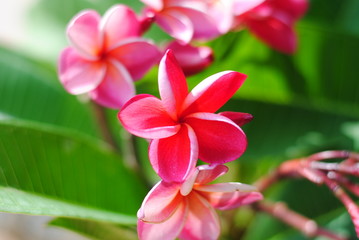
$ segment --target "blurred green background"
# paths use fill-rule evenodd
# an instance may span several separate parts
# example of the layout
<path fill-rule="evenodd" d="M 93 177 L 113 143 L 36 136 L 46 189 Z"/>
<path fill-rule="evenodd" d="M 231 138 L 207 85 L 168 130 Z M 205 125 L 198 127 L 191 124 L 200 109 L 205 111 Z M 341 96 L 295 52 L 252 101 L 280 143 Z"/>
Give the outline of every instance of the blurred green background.
<path fill-rule="evenodd" d="M 94 239 L 135 239 L 136 212 L 148 190 L 140 178 L 123 164 L 123 156 L 117 154 L 103 141 L 90 104 L 83 96 L 72 96 L 65 92 L 57 79 L 56 66 L 59 53 L 67 44 L 64 32 L 68 22 L 78 12 L 87 8 L 95 9 L 102 14 L 115 3 L 125 3 L 140 11 L 143 5 L 137 0 L 118 1 L 112 0 L 18 0 L 0 3 L 2 18 L 0 37 L 0 211 L 61 217 L 54 220 L 51 224 L 72 229 Z M 248 137 L 249 145 L 246 153 L 238 160 L 229 164 L 231 172 L 220 180 L 251 183 L 271 170 L 284 160 L 308 155 L 323 150 L 344 150 L 359 151 L 359 0 L 311 0 L 309 10 L 305 16 L 296 26 L 299 42 L 299 49 L 293 56 L 284 55 L 269 48 L 246 31 L 228 34 L 208 43 L 214 50 L 215 62 L 203 72 L 187 79 L 191 88 L 209 75 L 225 70 L 234 70 L 248 74 L 248 79 L 244 85 L 222 110 L 246 112 L 254 114 L 254 120 L 243 127 Z M 302 180 L 288 180 L 278 184 L 265 193 L 265 198 L 285 201 L 289 207 L 315 220 L 334 231 L 354 239 L 355 234 L 349 216 L 341 205 L 325 187 L 317 186 Z M 242 239 L 248 240 L 307 239 L 294 230 L 264 214 L 254 215 L 247 209 L 234 212 L 234 225 L 243 230 Z M 156 67 L 137 84 L 137 92 L 158 95 Z M 126 134 L 117 121 L 117 111 L 107 110 L 106 114 L 119 144 L 123 149 L 127 149 Z M 135 143 L 149 179 L 154 183 L 157 179 L 148 163 L 147 154 L 147 142 L 136 138 Z M 146 36 L 160 43 L 168 37 L 157 28 L 153 28 Z M 229 235 L 225 225 L 223 239 L 239 239 Z"/>

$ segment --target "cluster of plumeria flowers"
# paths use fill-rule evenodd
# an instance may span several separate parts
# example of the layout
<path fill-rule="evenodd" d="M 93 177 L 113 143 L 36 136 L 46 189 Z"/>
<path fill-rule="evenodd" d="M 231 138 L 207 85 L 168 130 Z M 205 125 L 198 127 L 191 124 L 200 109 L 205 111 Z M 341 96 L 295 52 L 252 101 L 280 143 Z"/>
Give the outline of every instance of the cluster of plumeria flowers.
<path fill-rule="evenodd" d="M 65 89 L 72 94 L 87 94 L 93 101 L 102 106 L 120 110 L 118 117 L 124 128 L 132 134 L 149 140 L 148 156 L 153 169 L 161 179 L 146 196 L 138 212 L 138 235 L 140 239 L 207 239 L 218 239 L 220 235 L 220 222 L 215 209 L 222 210 L 232 209 L 262 200 L 263 196 L 254 186 L 233 182 L 208 184 L 229 171 L 224 164 L 238 159 L 246 150 L 248 140 L 240 127 L 252 120 L 252 114 L 237 112 L 224 112 L 216 113 L 233 95 L 241 87 L 247 76 L 234 71 L 224 71 L 206 78 L 189 92 L 186 76 L 198 73 L 211 64 L 214 57 L 211 48 L 199 44 L 232 31 L 247 29 L 264 42 L 275 49 L 288 54 L 293 53 L 297 47 L 296 35 L 294 31 L 294 24 L 306 12 L 308 5 L 306 0 L 142 0 L 145 6 L 140 16 L 127 6 L 118 4 L 109 9 L 102 18 L 95 10 L 85 10 L 76 15 L 68 25 L 67 34 L 70 45 L 62 51 L 59 62 L 59 77 Z M 359 191 L 343 174 L 355 165 L 357 170 L 358 157 L 352 158 L 330 170 L 326 169 L 317 160 L 322 160 L 321 155 L 316 155 L 299 168 L 296 173 L 307 178 L 316 183 L 324 183 L 336 190 L 339 183 L 344 185 L 357 195 Z M 158 83 L 160 99 L 148 94 L 135 95 L 135 81 L 140 80 L 152 67 L 158 64 Z M 173 41 L 157 46 L 153 41 L 142 37 L 152 24 L 156 24 L 172 37 Z M 357 226 L 359 211 L 354 203 L 341 193 L 338 198 L 343 201 Z M 197 166 L 198 159 L 209 164 Z M 359 173 L 355 169 L 354 176 Z"/>
<path fill-rule="evenodd" d="M 76 15 L 67 26 L 67 34 L 70 45 L 62 51 L 59 63 L 59 77 L 66 90 L 72 94 L 82 94 L 87 93 L 92 100 L 105 107 L 116 109 L 120 109 L 135 93 L 134 81 L 141 79 L 151 67 L 158 63 L 161 57 L 168 48 L 173 50 L 182 69 L 186 75 L 195 74 L 211 64 L 213 60 L 213 51 L 207 46 L 200 46 L 199 42 L 207 41 L 223 35 L 230 31 L 237 31 L 247 28 L 260 39 L 274 48 L 285 53 L 293 53 L 297 46 L 294 24 L 305 12 L 307 8 L 307 0 L 162 0 L 142 0 L 145 6 L 140 17 L 130 8 L 124 5 L 116 5 L 109 9 L 102 18 L 95 10 L 85 10 Z M 157 46 L 150 40 L 142 37 L 152 24 L 156 24 L 175 39 L 171 42 Z"/>

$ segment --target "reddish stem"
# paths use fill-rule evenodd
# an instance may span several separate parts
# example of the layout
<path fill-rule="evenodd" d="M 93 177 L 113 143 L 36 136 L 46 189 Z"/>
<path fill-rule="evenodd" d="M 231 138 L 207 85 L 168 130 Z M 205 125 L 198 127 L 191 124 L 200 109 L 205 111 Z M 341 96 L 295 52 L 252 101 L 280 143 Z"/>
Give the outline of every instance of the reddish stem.
<path fill-rule="evenodd" d="M 297 213 L 290 209 L 282 202 L 272 203 L 262 201 L 254 205 L 255 208 L 263 212 L 265 212 L 285 223 L 300 231 L 305 235 L 309 237 L 317 237 L 321 236 L 326 237 L 333 240 L 346 240 L 346 238 L 338 235 L 327 230 L 319 227 L 316 222 L 304 216 Z"/>

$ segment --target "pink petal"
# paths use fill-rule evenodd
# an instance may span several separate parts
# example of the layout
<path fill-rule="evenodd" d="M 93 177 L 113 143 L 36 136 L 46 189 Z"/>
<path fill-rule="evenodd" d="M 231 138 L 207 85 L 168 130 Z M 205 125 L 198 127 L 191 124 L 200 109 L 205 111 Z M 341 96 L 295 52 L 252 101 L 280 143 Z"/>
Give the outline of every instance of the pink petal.
<path fill-rule="evenodd" d="M 243 154 L 247 145 L 246 137 L 242 130 L 233 122 L 227 118 L 217 114 L 207 113 L 196 113 L 186 117 L 185 122 L 192 127 L 196 135 L 198 141 L 199 155 L 199 159 L 208 163 L 213 163 L 220 164 L 235 160 Z"/>
<path fill-rule="evenodd" d="M 262 3 L 266 1 L 264 0 L 234 0 L 234 8 L 233 10 L 235 15 L 237 16 L 242 14 L 256 7 Z"/>
<path fill-rule="evenodd" d="M 199 171 L 199 172 L 195 181 L 198 184 L 202 185 L 213 181 L 224 174 L 227 173 L 228 169 L 228 167 L 224 165 L 202 165 L 197 167 Z"/>
<path fill-rule="evenodd" d="M 219 30 L 220 34 L 224 34 L 228 32 L 232 26 L 234 18 L 233 13 L 234 3 L 233 1 L 223 0 L 218 0 L 216 1 L 212 1 L 208 13 L 213 19 L 215 24 Z"/>
<path fill-rule="evenodd" d="M 206 46 L 202 46 L 198 47 L 187 44 L 182 44 L 177 41 L 172 41 L 166 48 L 173 50 L 177 60 L 183 71 L 186 76 L 192 75 L 201 71 L 210 65 L 213 61 L 213 53 L 212 49 Z"/>
<path fill-rule="evenodd" d="M 126 130 L 135 135 L 145 138 L 165 138 L 173 135 L 177 133 L 180 129 L 180 125 L 176 124 L 170 117 L 164 108 L 162 102 L 158 99 L 153 96 L 145 94 L 141 94 L 134 97 L 125 104 L 120 112 L 119 111 L 118 117 L 121 122 Z"/>
<path fill-rule="evenodd" d="M 180 190 L 181 195 L 183 196 L 187 196 L 192 190 L 198 175 L 199 171 L 198 167 L 197 167 L 195 168 L 194 168 L 182 184 Z"/>
<path fill-rule="evenodd" d="M 145 222 L 155 223 L 159 223 L 164 221 L 168 219 L 178 208 L 180 204 L 183 200 L 183 198 L 179 192 L 179 184 L 169 184 L 161 181 L 155 185 L 147 195 L 144 200 L 140 209 L 138 212 L 138 218 Z"/>
<path fill-rule="evenodd" d="M 297 45 L 296 35 L 291 26 L 273 17 L 269 17 L 264 20 L 251 20 L 246 23 L 250 30 L 260 39 L 276 50 L 289 54 L 294 53 L 296 49 Z"/>
<path fill-rule="evenodd" d="M 150 70 L 153 65 L 157 64 L 161 57 L 161 53 L 156 46 L 147 41 L 138 38 L 136 39 L 132 38 L 125 41 L 120 42 L 116 45 L 118 46 L 110 52 L 108 54 L 123 64 L 129 72 L 134 80 L 140 79 Z"/>
<path fill-rule="evenodd" d="M 238 125 L 239 126 L 243 126 L 243 125 L 248 123 L 253 120 L 253 116 L 252 115 L 248 113 L 236 112 L 232 112 L 226 111 L 228 112 L 222 112 L 218 113 L 219 115 L 224 116 L 228 118 Z"/>
<path fill-rule="evenodd" d="M 205 1 L 201 0 L 165 0 L 166 2 L 166 8 L 175 7 L 178 9 L 183 10 L 183 8 L 190 9 L 192 9 L 203 12 L 205 13 L 208 9 L 208 4 L 210 3 L 206 0 Z"/>
<path fill-rule="evenodd" d="M 227 183 L 222 183 L 206 185 L 196 185 L 195 190 L 203 192 L 232 192 L 241 191 L 243 192 L 256 191 L 256 187 L 251 185 L 235 182 L 229 182 Z"/>
<path fill-rule="evenodd" d="M 242 84 L 246 78 L 246 75 L 237 72 L 229 71 L 225 71 L 213 75 L 207 78 L 197 85 L 188 95 L 183 105 L 183 115 L 198 112 L 215 112 L 227 102 L 239 88 Z"/>
<path fill-rule="evenodd" d="M 296 20 L 300 18 L 304 15 L 308 8 L 308 0 L 274 0 L 276 1 L 271 1 L 270 5 L 274 8 L 275 8 L 284 12 L 287 14 L 289 14 L 292 18 Z"/>
<path fill-rule="evenodd" d="M 156 224 L 146 223 L 140 220 L 138 222 L 137 228 L 138 236 L 140 240 L 173 240 L 178 236 L 182 229 L 185 222 L 186 217 L 188 213 L 188 207 L 185 202 L 181 202 L 177 209 L 174 213 L 168 220 L 161 223 Z"/>
<path fill-rule="evenodd" d="M 77 53 L 75 49 L 70 47 L 63 50 L 60 56 L 59 63 L 59 76 L 60 80 L 64 86 L 67 91 L 73 94 L 80 94 L 88 92 L 94 90 L 100 83 L 103 79 L 105 75 L 106 71 L 106 65 L 99 61 L 89 61 L 84 59 Z"/>
<path fill-rule="evenodd" d="M 102 83 L 94 90 L 90 94 L 91 98 L 96 102 L 101 105 L 106 107 L 116 109 L 120 109 L 129 99 L 135 95 L 135 90 L 133 82 L 131 77 L 123 65 L 115 61 L 112 61 L 107 64 L 107 71 L 104 79 Z"/>
<path fill-rule="evenodd" d="M 101 30 L 103 31 L 105 39 L 104 43 L 107 50 L 108 51 L 112 49 L 117 45 L 119 41 L 132 37 L 139 37 L 141 33 L 141 27 L 140 22 L 137 17 L 134 11 L 130 8 L 125 5 L 120 5 L 118 4 L 109 9 L 104 16 L 101 23 Z"/>
<path fill-rule="evenodd" d="M 209 40 L 219 36 L 221 33 L 219 29 L 219 23 L 206 12 L 198 11 L 194 9 L 186 8 L 181 8 L 181 13 L 185 15 L 190 21 L 193 28 L 193 39 L 202 40 Z M 187 41 L 183 41 L 187 43 L 189 42 Z M 183 40 L 179 38 L 178 38 L 176 39 Z"/>
<path fill-rule="evenodd" d="M 158 11 L 160 11 L 163 7 L 163 2 L 165 1 L 161 0 L 139 0 L 148 6 Z"/>
<path fill-rule="evenodd" d="M 178 63 L 171 50 L 168 50 L 162 59 L 159 66 L 158 83 L 159 81 L 159 89 L 162 101 L 165 107 L 170 114 L 172 118 L 177 119 L 179 109 L 182 105 L 184 100 L 188 93 L 188 89 L 185 77 Z"/>
<path fill-rule="evenodd" d="M 96 11 L 91 10 L 87 10 L 81 12 L 74 17 L 69 24 L 67 28 L 67 35 L 71 44 L 78 52 L 82 56 L 90 60 L 97 60 L 99 55 L 102 50 L 102 45 L 99 28 L 99 25 L 101 17 Z"/>
<path fill-rule="evenodd" d="M 247 205 L 252 203 L 258 201 L 262 200 L 263 198 L 262 194 L 258 192 L 244 192 L 236 191 L 234 192 L 201 192 L 202 196 L 207 199 L 214 208 L 222 210 L 227 210 L 237 208 L 243 205 Z"/>
<path fill-rule="evenodd" d="M 185 124 L 182 124 L 180 131 L 176 134 L 170 137 L 161 139 L 156 139 L 152 140 L 149 149 L 149 155 L 150 161 L 155 171 L 164 181 L 169 182 L 181 182 L 185 180 L 195 166 L 197 161 L 198 153 L 197 140 L 192 128 Z"/>
<path fill-rule="evenodd" d="M 189 195 L 189 202 L 188 200 L 189 208 L 189 212 L 184 226 L 179 238 L 186 240 L 198 240 L 202 239 L 209 240 L 214 240 L 218 239 L 220 232 L 220 226 L 218 216 L 217 214 L 210 204 L 201 196 L 195 192 L 194 192 Z"/>
<path fill-rule="evenodd" d="M 185 43 L 186 43 L 190 42 L 192 38 L 194 33 L 194 29 L 192 24 L 189 18 L 180 11 L 179 11 L 175 9 L 171 9 L 164 12 L 162 12 L 156 15 L 155 20 L 160 27 L 171 36 Z"/>

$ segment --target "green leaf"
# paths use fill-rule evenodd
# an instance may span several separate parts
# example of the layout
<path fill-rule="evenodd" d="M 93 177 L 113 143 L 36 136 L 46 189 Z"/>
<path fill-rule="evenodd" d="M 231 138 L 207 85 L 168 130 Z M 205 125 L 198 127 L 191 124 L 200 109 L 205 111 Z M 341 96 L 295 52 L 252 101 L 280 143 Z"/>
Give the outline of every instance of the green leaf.
<path fill-rule="evenodd" d="M 60 200 L 53 199 L 49 197 L 45 197 L 27 192 L 21 191 L 13 188 L 5 187 L 0 187 L 0 211 L 3 212 L 37 215 L 55 216 L 58 217 L 64 217 L 95 220 L 107 222 L 111 222 L 119 224 L 126 224 L 135 225 L 137 221 L 136 217 L 126 215 L 113 212 L 105 211 L 70 203 Z"/>
<path fill-rule="evenodd" d="M 24 192 L 24 194 L 13 194 L 14 203 L 21 200 L 25 193 L 35 194 L 55 200 L 109 212 L 108 216 L 102 212 L 98 217 L 95 213 L 90 219 L 114 222 L 118 213 L 124 214 L 135 215 L 146 193 L 146 189 L 136 176 L 122 164 L 121 158 L 115 155 L 102 143 L 62 129 L 56 129 L 36 124 L 23 122 L 13 122 L 0 122 L 0 186 L 8 188 L 14 188 Z M 30 204 L 26 211 L 23 204 L 22 212 L 38 214 L 38 210 L 34 210 Z M 12 212 L 14 206 L 3 205 L 2 210 Z M 42 214 L 47 215 L 46 210 L 50 207 L 44 204 Z M 66 216 L 67 209 L 63 208 L 64 212 L 58 216 Z M 55 215 L 50 210 L 49 215 Z M 57 209 L 62 210 L 61 206 Z"/>
<path fill-rule="evenodd" d="M 0 105 L 0 118 L 30 120 L 36 122 L 45 123 L 50 125 L 59 126 L 80 131 L 89 135 L 98 136 L 97 130 L 88 104 L 81 103 L 78 98 L 67 93 L 60 84 L 55 71 L 34 61 L 24 57 L 11 51 L 0 48 L 0 94 L 1 98 Z"/>
<path fill-rule="evenodd" d="M 68 229 L 76 232 L 92 239 L 99 240 L 104 240 L 102 239 L 111 240 L 118 240 L 120 236 L 122 240 L 132 240 L 137 238 L 136 230 L 133 228 L 126 228 L 123 226 L 118 226 L 113 224 L 97 222 L 85 220 L 73 219 L 62 218 L 58 218 L 48 223 L 52 226 L 55 226 Z"/>

